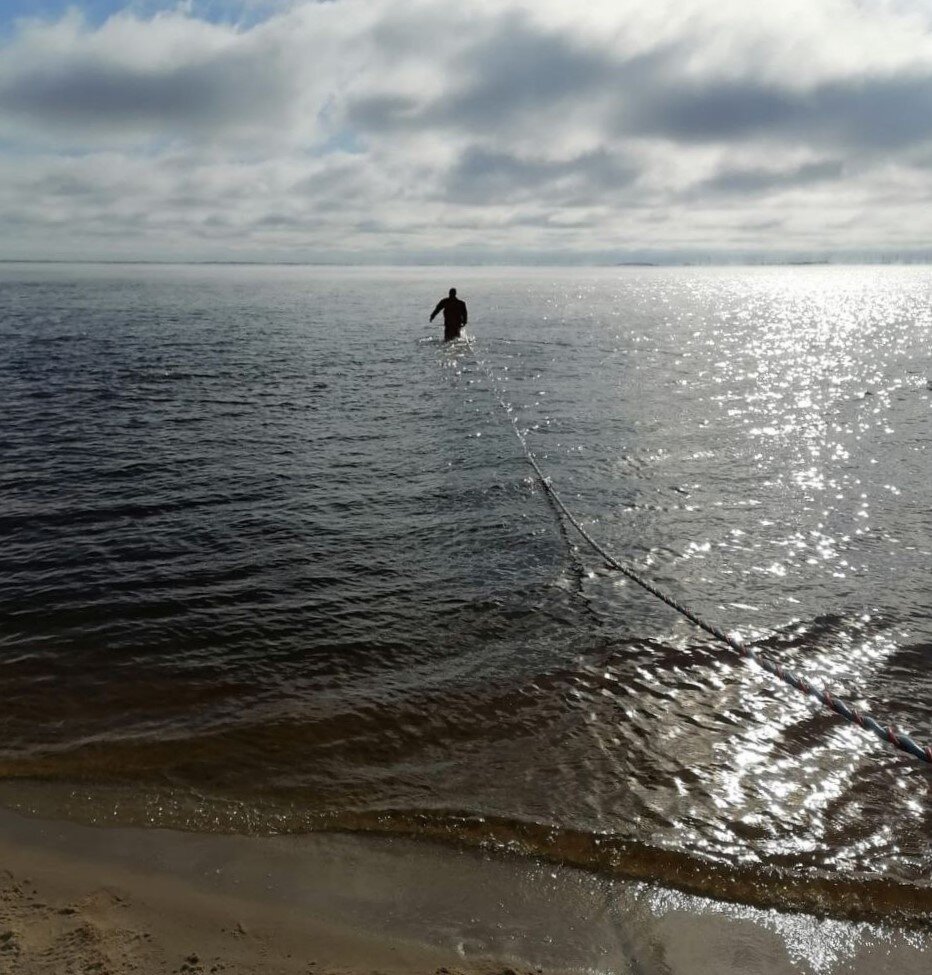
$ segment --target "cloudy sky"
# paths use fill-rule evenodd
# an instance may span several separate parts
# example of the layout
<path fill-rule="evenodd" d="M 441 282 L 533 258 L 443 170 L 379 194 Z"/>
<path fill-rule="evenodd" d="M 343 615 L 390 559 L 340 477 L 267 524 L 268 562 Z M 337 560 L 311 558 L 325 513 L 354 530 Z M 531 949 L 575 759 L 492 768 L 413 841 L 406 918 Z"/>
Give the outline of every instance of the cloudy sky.
<path fill-rule="evenodd" d="M 932 256 L 932 0 L 456 0 L 208 0 L 204 2 L 0 0 L 0 257 L 403 262 L 595 261 L 753 257 Z"/>

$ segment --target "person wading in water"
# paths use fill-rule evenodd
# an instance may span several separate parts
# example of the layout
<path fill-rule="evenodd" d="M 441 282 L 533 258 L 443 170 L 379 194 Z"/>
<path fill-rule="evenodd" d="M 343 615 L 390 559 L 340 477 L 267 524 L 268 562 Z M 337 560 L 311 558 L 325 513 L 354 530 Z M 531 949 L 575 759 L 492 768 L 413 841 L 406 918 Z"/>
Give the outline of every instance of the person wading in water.
<path fill-rule="evenodd" d="M 442 309 L 444 317 L 444 341 L 450 341 L 459 337 L 462 329 L 467 323 L 467 308 L 465 303 L 456 297 L 456 289 L 451 287 L 448 297 L 440 300 L 430 316 L 431 323 Z"/>

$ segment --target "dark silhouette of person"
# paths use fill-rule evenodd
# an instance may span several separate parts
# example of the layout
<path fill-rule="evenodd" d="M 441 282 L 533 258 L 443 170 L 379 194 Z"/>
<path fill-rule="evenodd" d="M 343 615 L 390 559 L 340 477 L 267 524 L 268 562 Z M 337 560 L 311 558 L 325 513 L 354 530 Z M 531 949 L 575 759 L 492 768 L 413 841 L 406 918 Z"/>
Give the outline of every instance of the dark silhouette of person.
<path fill-rule="evenodd" d="M 467 308 L 465 303 L 456 297 L 456 289 L 451 287 L 448 297 L 440 300 L 430 316 L 431 322 L 442 309 L 444 317 L 444 341 L 450 341 L 459 337 L 462 329 L 467 323 Z"/>

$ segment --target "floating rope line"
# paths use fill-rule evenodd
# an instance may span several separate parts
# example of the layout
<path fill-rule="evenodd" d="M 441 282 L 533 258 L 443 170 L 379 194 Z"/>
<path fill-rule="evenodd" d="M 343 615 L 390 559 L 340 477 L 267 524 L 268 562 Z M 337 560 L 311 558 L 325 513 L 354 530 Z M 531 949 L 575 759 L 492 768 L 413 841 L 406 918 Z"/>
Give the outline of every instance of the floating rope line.
<path fill-rule="evenodd" d="M 862 712 L 823 687 L 816 686 L 803 677 L 760 654 L 749 644 L 732 636 L 671 596 L 628 565 L 620 561 L 595 540 L 567 507 L 553 486 L 551 478 L 543 472 L 520 427 L 513 409 L 498 392 L 494 375 L 479 356 L 471 338 L 467 336 L 466 342 L 476 363 L 489 379 L 493 392 L 509 419 L 527 460 L 535 472 L 547 495 L 570 524 L 610 568 L 618 571 L 709 634 L 785 683 L 806 694 L 815 698 L 848 721 L 872 732 L 880 739 L 924 762 L 932 764 L 932 748 L 920 744 L 891 725 L 884 725 L 870 714 Z"/>

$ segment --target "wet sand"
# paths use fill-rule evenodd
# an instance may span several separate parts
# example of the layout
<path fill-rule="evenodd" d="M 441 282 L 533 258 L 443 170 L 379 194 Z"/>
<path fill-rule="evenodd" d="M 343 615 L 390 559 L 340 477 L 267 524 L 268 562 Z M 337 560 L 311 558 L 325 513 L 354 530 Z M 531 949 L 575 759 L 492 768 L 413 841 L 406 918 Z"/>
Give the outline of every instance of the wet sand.
<path fill-rule="evenodd" d="M 205 835 L 153 829 L 98 828 L 31 818 L 0 810 L 0 972 L 27 975 L 38 973 L 382 973 L 579 972 L 686 973 L 926 973 L 932 964 L 932 926 L 913 930 L 741 907 L 538 862 L 393 838 L 325 834 L 273 837 Z"/>

